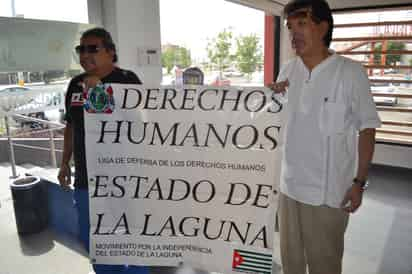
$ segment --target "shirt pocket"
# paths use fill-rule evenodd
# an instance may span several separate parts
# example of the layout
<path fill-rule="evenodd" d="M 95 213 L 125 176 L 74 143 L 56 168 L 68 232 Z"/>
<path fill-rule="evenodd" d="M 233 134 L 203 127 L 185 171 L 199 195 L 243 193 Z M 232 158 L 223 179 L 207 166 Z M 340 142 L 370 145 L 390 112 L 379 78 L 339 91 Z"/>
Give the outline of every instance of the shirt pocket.
<path fill-rule="evenodd" d="M 345 109 L 345 105 L 341 102 L 325 102 L 324 105 L 323 119 L 320 120 L 324 122 L 322 126 L 320 127 L 324 129 L 323 130 L 328 136 L 333 135 L 340 134 L 344 133 L 344 125 Z"/>

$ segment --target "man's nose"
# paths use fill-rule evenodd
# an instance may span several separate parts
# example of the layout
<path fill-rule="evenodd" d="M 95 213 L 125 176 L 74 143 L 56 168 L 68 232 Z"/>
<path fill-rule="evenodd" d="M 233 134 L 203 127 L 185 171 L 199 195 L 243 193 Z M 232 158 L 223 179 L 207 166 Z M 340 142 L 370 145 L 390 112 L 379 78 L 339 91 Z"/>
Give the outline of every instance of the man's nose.
<path fill-rule="evenodd" d="M 290 33 L 295 34 L 293 33 L 299 32 L 300 28 L 301 29 L 299 25 L 297 24 L 291 24 L 289 28 Z"/>
<path fill-rule="evenodd" d="M 296 34 L 296 28 L 293 26 L 289 26 L 288 31 L 289 36 L 292 37 Z"/>
<path fill-rule="evenodd" d="M 295 38 L 303 36 L 302 35 L 302 31 L 296 27 L 291 27 L 289 30 L 289 35 L 291 39 Z"/>

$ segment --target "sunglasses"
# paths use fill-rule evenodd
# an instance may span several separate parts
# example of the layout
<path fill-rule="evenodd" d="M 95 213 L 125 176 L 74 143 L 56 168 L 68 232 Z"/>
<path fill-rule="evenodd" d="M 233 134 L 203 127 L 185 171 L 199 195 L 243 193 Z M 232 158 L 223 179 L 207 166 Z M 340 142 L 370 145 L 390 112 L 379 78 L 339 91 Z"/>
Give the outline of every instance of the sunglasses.
<path fill-rule="evenodd" d="M 83 54 L 87 52 L 87 53 L 91 54 L 95 54 L 100 50 L 104 48 L 97 45 L 79 45 L 75 47 L 75 50 L 77 54 Z"/>

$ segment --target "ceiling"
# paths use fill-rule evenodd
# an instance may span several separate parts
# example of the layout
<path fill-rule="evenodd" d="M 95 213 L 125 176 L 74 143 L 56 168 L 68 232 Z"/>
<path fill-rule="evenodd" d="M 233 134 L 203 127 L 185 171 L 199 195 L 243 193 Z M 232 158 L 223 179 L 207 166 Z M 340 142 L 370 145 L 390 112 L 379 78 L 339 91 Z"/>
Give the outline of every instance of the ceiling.
<path fill-rule="evenodd" d="M 383 7 L 404 5 L 408 5 L 412 7 L 412 0 L 327 0 L 330 6 L 334 10 L 348 9 L 365 8 L 370 8 Z M 227 1 L 236 3 L 268 12 L 270 13 L 280 15 L 285 4 L 289 2 L 289 0 L 225 0 Z"/>

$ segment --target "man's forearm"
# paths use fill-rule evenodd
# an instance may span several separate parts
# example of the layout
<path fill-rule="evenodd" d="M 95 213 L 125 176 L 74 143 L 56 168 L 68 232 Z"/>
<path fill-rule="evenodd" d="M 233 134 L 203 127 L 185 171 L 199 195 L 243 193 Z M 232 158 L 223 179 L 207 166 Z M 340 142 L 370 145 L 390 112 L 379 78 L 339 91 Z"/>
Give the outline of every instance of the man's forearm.
<path fill-rule="evenodd" d="M 72 127 L 70 124 L 66 124 L 66 126 L 64 130 L 64 143 L 63 150 L 62 165 L 67 165 L 69 162 L 71 158 L 73 150 L 72 133 Z"/>
<path fill-rule="evenodd" d="M 368 175 L 368 170 L 372 160 L 374 151 L 375 141 L 375 136 L 376 130 L 372 128 L 369 128 L 362 130 L 359 135 L 358 150 L 359 155 L 359 159 L 357 175 L 356 177 L 361 180 L 366 180 Z"/>

